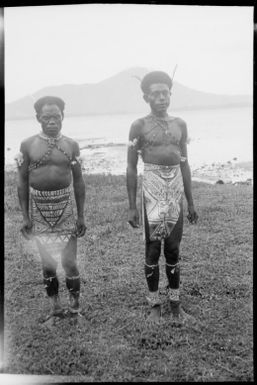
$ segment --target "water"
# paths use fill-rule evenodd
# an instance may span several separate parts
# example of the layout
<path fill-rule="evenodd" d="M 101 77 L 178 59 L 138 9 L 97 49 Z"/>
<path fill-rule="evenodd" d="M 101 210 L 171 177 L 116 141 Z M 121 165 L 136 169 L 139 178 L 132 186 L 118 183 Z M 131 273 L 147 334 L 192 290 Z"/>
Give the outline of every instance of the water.
<path fill-rule="evenodd" d="M 235 158 L 239 161 L 252 161 L 253 157 L 253 111 L 251 105 L 250 107 L 186 111 L 176 111 L 170 115 L 178 116 L 185 120 L 187 124 L 189 137 L 188 152 L 189 161 L 192 168 L 197 167 L 203 164 L 210 164 L 214 162 L 226 162 Z M 74 117 L 65 117 L 62 130 L 63 134 L 71 137 L 79 142 L 81 148 L 88 144 L 127 143 L 129 130 L 131 123 L 135 120 L 144 115 L 136 114 L 122 115 L 105 115 Z M 6 121 L 5 126 L 5 165 L 14 164 L 13 158 L 19 150 L 20 143 L 25 138 L 35 134 L 40 131 L 40 126 L 36 119 L 28 120 Z M 113 147 L 102 149 L 102 154 L 107 157 L 111 152 L 117 157 L 121 153 L 116 151 Z M 95 150 L 81 151 L 89 156 L 96 154 Z M 126 158 L 122 154 L 122 168 Z M 126 150 L 123 149 L 124 155 Z"/>

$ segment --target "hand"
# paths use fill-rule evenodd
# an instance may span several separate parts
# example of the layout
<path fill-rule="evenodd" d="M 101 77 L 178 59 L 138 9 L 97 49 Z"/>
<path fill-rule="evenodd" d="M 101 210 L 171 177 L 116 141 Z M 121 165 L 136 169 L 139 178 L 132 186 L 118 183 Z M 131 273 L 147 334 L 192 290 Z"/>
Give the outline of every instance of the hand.
<path fill-rule="evenodd" d="M 129 209 L 128 219 L 128 223 L 134 228 L 138 228 L 139 226 L 139 214 L 137 208 L 133 209 Z"/>
<path fill-rule="evenodd" d="M 187 217 L 190 223 L 192 224 L 196 224 L 198 220 L 198 215 L 195 210 L 193 205 L 189 205 L 191 206 L 188 206 L 188 213 Z"/>
<path fill-rule="evenodd" d="M 85 235 L 86 230 L 86 226 L 84 220 L 84 218 L 78 218 L 76 222 L 76 235 L 77 237 L 81 237 Z"/>
<path fill-rule="evenodd" d="M 32 222 L 30 218 L 23 220 L 23 224 L 21 230 L 20 230 L 22 234 L 26 240 L 30 240 L 32 237 L 32 226 L 33 226 Z"/>

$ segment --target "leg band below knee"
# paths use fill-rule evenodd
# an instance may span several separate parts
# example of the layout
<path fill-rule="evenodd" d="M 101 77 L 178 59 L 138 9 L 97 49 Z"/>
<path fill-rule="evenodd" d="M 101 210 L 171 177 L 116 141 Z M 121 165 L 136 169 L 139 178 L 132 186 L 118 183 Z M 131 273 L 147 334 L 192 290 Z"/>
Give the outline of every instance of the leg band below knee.
<path fill-rule="evenodd" d="M 80 291 L 80 276 L 78 275 L 79 276 L 71 277 L 66 276 L 66 285 L 70 293 L 75 295 L 75 293 L 79 293 Z"/>
<path fill-rule="evenodd" d="M 158 290 L 159 280 L 159 265 L 151 265 L 145 264 L 145 276 L 146 278 L 149 291 L 154 292 Z"/>
<path fill-rule="evenodd" d="M 154 265 L 151 265 L 145 264 L 145 268 L 146 278 L 149 278 L 154 275 L 155 272 L 158 268 L 159 270 L 159 266 L 158 264 Z"/>
<path fill-rule="evenodd" d="M 179 288 L 180 280 L 180 266 L 179 262 L 173 265 L 166 263 L 166 273 L 169 284 L 169 287 L 173 289 L 177 289 Z"/>
<path fill-rule="evenodd" d="M 55 276 L 51 277 L 47 277 L 49 278 L 44 277 L 43 280 L 44 286 L 46 290 L 48 296 L 53 296 L 58 294 L 59 283 L 57 277 Z"/>
<path fill-rule="evenodd" d="M 169 269 L 170 269 L 171 274 L 174 274 L 176 271 L 177 270 L 180 268 L 180 263 L 178 262 L 175 264 L 168 264 L 166 261 L 166 268 Z"/>

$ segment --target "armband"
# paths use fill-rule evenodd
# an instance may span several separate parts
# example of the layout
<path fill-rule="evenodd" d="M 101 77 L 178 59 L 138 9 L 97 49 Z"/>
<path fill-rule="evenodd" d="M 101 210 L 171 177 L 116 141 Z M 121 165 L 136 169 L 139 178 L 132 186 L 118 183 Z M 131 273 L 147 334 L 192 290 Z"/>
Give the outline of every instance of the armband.
<path fill-rule="evenodd" d="M 131 148 L 135 148 L 136 147 L 138 143 L 138 139 L 136 138 L 134 138 L 133 141 L 129 141 L 128 143 L 128 147 Z"/>
<path fill-rule="evenodd" d="M 79 164 L 81 167 L 83 164 L 83 160 L 81 156 L 77 156 L 76 155 L 75 160 L 72 161 L 71 164 L 73 166 L 77 164 Z"/>
<path fill-rule="evenodd" d="M 16 162 L 18 167 L 19 167 L 23 164 L 24 160 L 23 154 L 24 153 L 20 152 L 14 157 L 14 159 Z"/>

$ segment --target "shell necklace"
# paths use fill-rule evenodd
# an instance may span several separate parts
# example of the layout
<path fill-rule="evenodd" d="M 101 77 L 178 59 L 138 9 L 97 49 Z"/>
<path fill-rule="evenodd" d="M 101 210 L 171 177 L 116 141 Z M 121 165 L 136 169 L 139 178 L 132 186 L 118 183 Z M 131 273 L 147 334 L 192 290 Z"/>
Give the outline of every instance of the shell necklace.
<path fill-rule="evenodd" d="M 33 163 L 29 166 L 29 171 L 31 171 L 33 169 L 37 168 L 43 164 L 49 157 L 52 152 L 54 147 L 55 147 L 66 156 L 68 160 L 72 163 L 72 158 L 56 143 L 64 136 L 61 134 L 57 135 L 59 136 L 53 137 L 49 137 L 42 132 L 39 133 L 41 134 L 38 134 L 39 137 L 47 141 L 48 145 L 48 149 L 39 160 Z"/>

